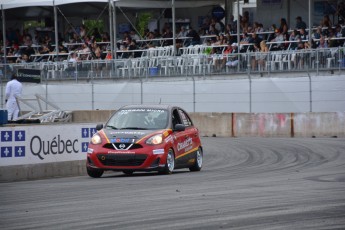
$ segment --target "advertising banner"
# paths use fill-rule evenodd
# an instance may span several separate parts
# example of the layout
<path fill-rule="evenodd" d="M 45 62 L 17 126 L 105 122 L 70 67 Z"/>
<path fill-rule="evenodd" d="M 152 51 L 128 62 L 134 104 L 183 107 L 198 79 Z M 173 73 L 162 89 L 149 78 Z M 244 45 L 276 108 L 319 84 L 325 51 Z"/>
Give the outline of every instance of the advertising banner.
<path fill-rule="evenodd" d="M 89 141 L 92 136 L 96 131 L 96 125 L 90 124 L 64 124 L 62 125 L 47 125 L 4 127 L 0 127 L 0 166 L 18 165 L 33 164 L 46 163 L 67 161 L 82 160 L 86 159 L 86 155 Z"/>
<path fill-rule="evenodd" d="M 37 69 L 18 69 L 17 73 L 18 81 L 22 82 L 39 83 L 41 82 L 41 70 Z"/>

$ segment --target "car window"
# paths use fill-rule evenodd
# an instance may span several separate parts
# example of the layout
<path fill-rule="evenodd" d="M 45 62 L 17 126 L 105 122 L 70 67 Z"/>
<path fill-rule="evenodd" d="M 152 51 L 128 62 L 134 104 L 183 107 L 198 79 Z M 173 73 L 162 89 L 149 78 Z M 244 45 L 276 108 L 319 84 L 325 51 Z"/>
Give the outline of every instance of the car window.
<path fill-rule="evenodd" d="M 174 128 L 176 124 L 182 124 L 179 113 L 177 109 L 174 109 L 172 113 L 172 127 Z"/>
<path fill-rule="evenodd" d="M 182 119 L 182 125 L 183 123 L 186 127 L 191 126 L 192 126 L 192 122 L 188 115 L 182 110 L 180 109 L 179 111 L 181 119 Z"/>
<path fill-rule="evenodd" d="M 109 120 L 106 125 L 106 128 L 119 129 L 150 129 L 148 130 L 155 129 L 163 129 L 167 127 L 168 121 L 168 113 L 166 110 L 158 109 L 148 109 L 125 109 L 117 111 Z"/>

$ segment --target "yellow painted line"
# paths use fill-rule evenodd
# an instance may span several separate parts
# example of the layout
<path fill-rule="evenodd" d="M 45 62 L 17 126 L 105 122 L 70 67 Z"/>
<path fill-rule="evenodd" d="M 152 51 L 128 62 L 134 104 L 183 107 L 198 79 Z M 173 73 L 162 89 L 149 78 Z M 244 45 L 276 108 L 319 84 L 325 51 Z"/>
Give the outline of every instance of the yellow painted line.
<path fill-rule="evenodd" d="M 176 157 L 176 159 L 183 157 L 191 153 L 196 151 L 199 147 L 197 147 L 185 153 L 180 155 L 181 156 Z"/>

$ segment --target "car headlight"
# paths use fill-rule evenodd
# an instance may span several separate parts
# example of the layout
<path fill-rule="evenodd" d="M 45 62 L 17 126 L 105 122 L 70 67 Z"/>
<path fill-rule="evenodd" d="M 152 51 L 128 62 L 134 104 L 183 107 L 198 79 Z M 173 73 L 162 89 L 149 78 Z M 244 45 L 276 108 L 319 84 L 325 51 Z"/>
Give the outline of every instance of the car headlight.
<path fill-rule="evenodd" d="M 99 144 L 102 143 L 102 139 L 100 135 L 97 133 L 93 135 L 91 139 L 91 143 L 97 145 L 95 144 Z"/>
<path fill-rule="evenodd" d="M 163 141 L 163 136 L 162 134 L 159 134 L 155 135 L 149 138 L 146 142 L 146 144 L 155 145 L 161 144 Z"/>

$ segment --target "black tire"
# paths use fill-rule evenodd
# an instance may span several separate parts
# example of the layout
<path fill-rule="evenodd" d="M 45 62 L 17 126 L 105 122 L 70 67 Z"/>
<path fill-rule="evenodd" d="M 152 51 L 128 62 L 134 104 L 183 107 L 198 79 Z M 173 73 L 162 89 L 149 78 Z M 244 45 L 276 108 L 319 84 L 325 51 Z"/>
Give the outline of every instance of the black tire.
<path fill-rule="evenodd" d="M 132 170 L 123 170 L 122 172 L 127 175 L 131 175 L 135 172 Z"/>
<path fill-rule="evenodd" d="M 95 178 L 99 178 L 103 175 L 104 171 L 105 170 L 90 168 L 92 167 L 87 167 L 87 173 L 90 177 Z"/>
<path fill-rule="evenodd" d="M 200 171 L 202 167 L 203 159 L 203 153 L 201 148 L 199 146 L 199 148 L 195 154 L 195 162 L 193 166 L 188 169 L 191 171 Z"/>
<path fill-rule="evenodd" d="M 170 149 L 167 155 L 167 158 L 166 163 L 164 168 L 160 173 L 168 175 L 168 174 L 172 174 L 173 171 L 175 166 L 175 157 L 174 153 L 172 149 Z"/>

